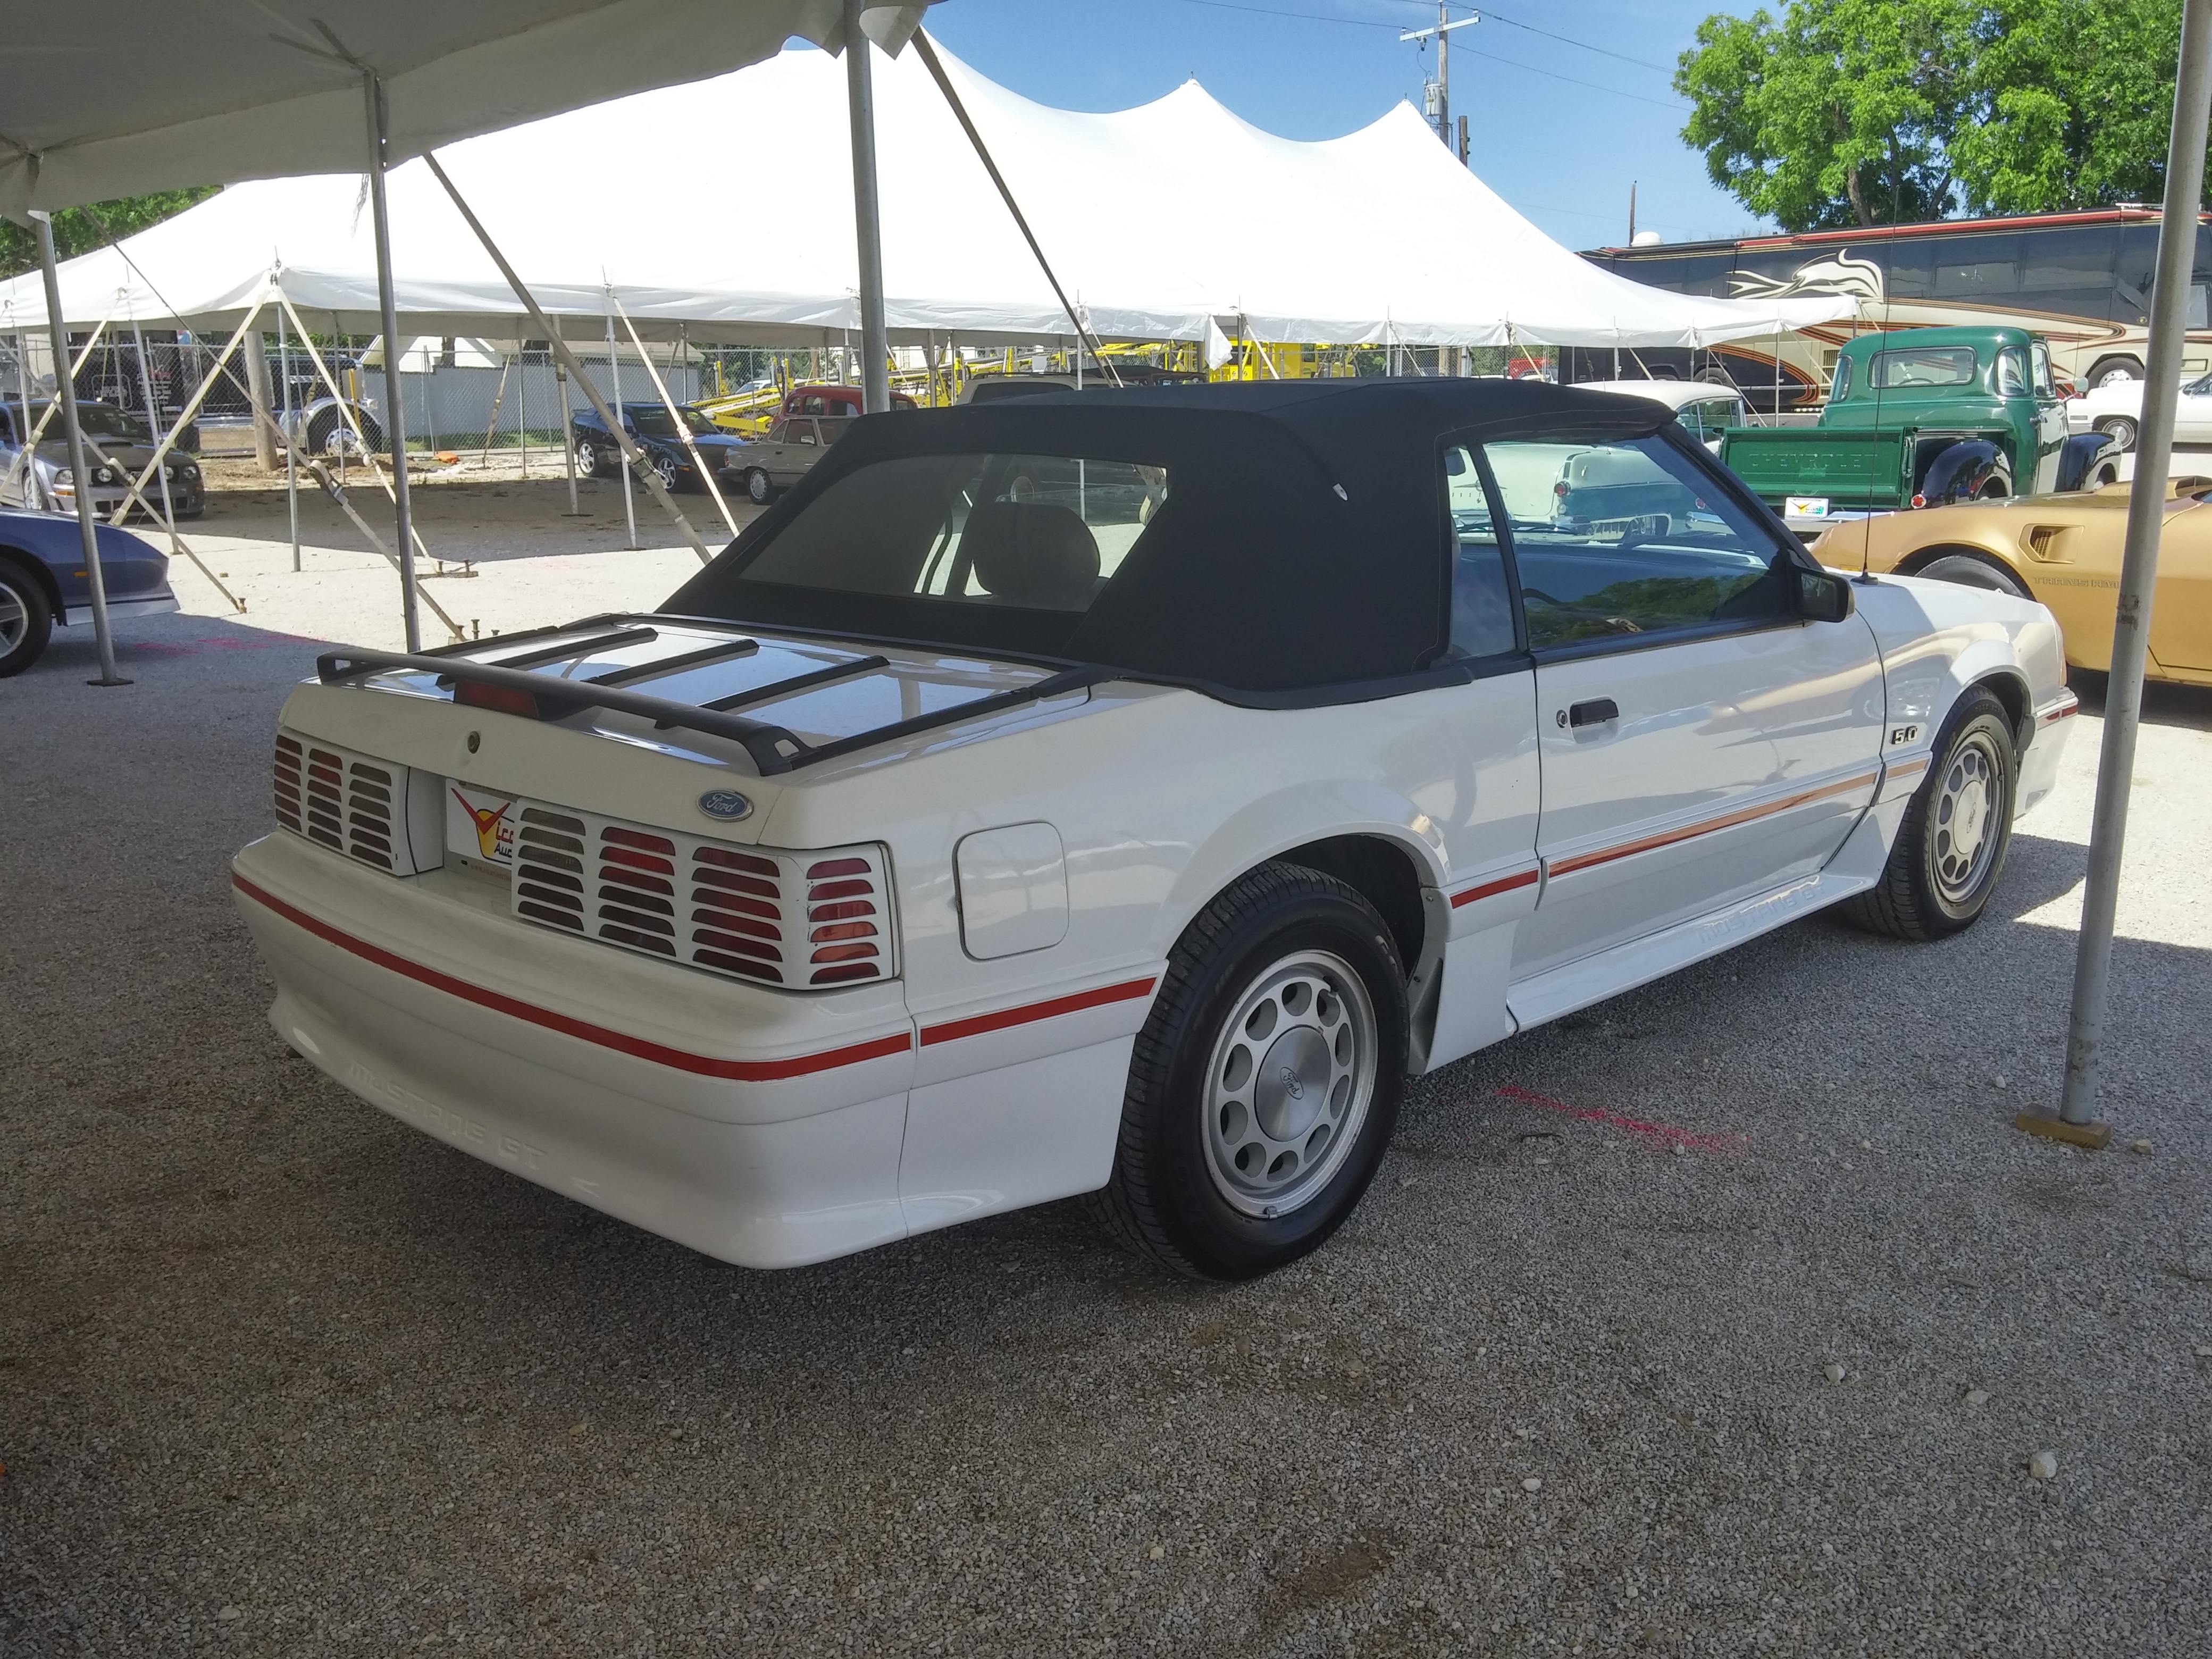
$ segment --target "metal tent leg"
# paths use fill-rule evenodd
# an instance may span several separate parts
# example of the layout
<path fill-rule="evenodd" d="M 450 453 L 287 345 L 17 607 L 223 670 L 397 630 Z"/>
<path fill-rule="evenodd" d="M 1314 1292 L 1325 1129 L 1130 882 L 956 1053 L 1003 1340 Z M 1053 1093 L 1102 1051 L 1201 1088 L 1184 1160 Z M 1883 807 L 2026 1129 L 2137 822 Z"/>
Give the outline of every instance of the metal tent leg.
<path fill-rule="evenodd" d="M 392 447 L 396 538 L 399 556 L 405 640 L 410 653 L 421 650 L 417 589 L 398 359 L 399 352 L 386 188 L 386 114 L 381 82 L 374 70 L 362 70 L 367 113 L 370 187 L 384 349 L 384 375 L 386 385 L 386 435 Z"/>
<path fill-rule="evenodd" d="M 864 410 L 872 413 L 890 408 L 872 100 L 871 43 L 860 27 L 864 0 L 844 0 L 844 46 L 847 70 L 858 257 Z"/>
<path fill-rule="evenodd" d="M 55 368 L 56 397 L 63 413 L 75 484 L 76 507 L 90 594 L 100 678 L 88 683 L 102 687 L 131 684 L 118 673 L 95 526 L 95 510 L 92 497 L 92 474 L 80 424 L 58 281 L 56 256 L 49 214 L 33 210 Z"/>
<path fill-rule="evenodd" d="M 2136 489 L 2130 493 L 2123 557 L 2060 1110 L 2056 1118 L 2026 1112 L 2014 1121 L 2022 1129 L 2096 1149 L 2110 1141 L 2111 1126 L 2094 1121 L 2118 888 L 2144 681 L 2149 627 L 2182 363 L 2212 91 L 2212 0 L 2187 0 L 2184 13 L 2136 457 Z"/>

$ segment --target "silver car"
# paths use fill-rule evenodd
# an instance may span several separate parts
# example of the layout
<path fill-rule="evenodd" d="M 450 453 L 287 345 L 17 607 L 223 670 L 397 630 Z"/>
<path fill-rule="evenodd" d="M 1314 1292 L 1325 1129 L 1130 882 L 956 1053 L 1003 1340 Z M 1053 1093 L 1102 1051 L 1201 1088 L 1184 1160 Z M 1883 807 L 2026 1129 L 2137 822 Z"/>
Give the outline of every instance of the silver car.
<path fill-rule="evenodd" d="M 783 490 L 796 483 L 852 423 L 852 417 L 801 416 L 789 416 L 775 423 L 763 439 L 731 447 L 724 474 L 739 479 L 749 500 L 763 506 Z"/>
<path fill-rule="evenodd" d="M 0 403 L 0 504 L 58 512 L 76 511 L 76 487 L 59 411 L 48 414 L 46 405 L 33 404 L 27 415 L 21 403 Z M 127 481 L 138 477 L 153 457 L 155 445 L 143 419 L 114 404 L 79 401 L 77 407 L 82 428 L 106 460 L 92 458 L 92 498 L 96 512 L 107 518 L 128 498 Z M 205 511 L 205 485 L 198 463 L 173 447 L 162 463 L 173 512 L 179 519 L 196 519 Z M 46 422 L 34 451 L 26 451 L 24 441 L 43 416 Z M 160 485 L 149 478 L 145 488 L 148 501 L 160 506 Z"/>

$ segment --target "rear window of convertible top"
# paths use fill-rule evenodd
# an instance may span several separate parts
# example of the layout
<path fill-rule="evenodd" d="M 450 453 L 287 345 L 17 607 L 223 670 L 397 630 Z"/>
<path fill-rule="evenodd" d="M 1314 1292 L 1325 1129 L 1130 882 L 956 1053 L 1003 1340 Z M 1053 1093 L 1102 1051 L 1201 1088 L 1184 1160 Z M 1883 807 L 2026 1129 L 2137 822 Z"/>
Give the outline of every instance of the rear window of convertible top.
<path fill-rule="evenodd" d="M 744 581 L 956 607 L 1011 607 L 1024 611 L 1083 613 L 1113 580 L 1170 492 L 1166 466 L 1071 456 L 997 453 L 919 454 L 872 462 L 839 479 L 732 574 Z"/>

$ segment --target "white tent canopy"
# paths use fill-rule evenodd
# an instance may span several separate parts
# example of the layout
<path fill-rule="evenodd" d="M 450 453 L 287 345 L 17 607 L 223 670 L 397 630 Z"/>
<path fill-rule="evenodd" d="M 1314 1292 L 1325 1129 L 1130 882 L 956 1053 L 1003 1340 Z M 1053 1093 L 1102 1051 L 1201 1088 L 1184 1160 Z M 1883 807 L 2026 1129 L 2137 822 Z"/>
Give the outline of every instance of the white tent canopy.
<path fill-rule="evenodd" d="M 1192 81 L 1151 105 L 1107 115 L 1057 111 L 1020 98 L 945 55 L 948 71 L 1064 284 L 1104 339 L 1204 338 L 1210 325 L 1255 338 L 1356 343 L 1693 346 L 1766 335 L 1849 313 L 1847 299 L 1735 301 L 1668 294 L 1601 271 L 1549 240 L 1455 161 L 1407 106 L 1343 138 L 1311 143 L 1274 137 L 1236 118 Z M 842 70 L 826 53 L 793 50 L 752 67 L 470 138 L 440 151 L 457 185 L 549 313 L 580 319 L 570 338 L 597 335 L 611 288 L 643 332 L 662 338 L 816 345 L 860 328 Z M 329 175 L 242 183 L 167 223 L 61 268 L 65 320 L 84 329 L 109 316 L 211 327 L 234 322 L 276 283 L 315 325 L 356 334 L 377 331 L 375 263 L 360 177 Z M 923 64 L 911 53 L 876 61 L 887 319 L 894 342 L 954 335 L 975 343 L 1066 339 L 1071 327 Z M 513 294 L 421 162 L 389 174 L 397 309 L 410 332 L 515 337 L 529 332 Z M 0 285 L 0 330 L 43 325 L 44 305 L 34 276 Z"/>
<path fill-rule="evenodd" d="M 793 35 L 832 47 L 842 44 L 843 0 L 378 0 L 374 5 L 334 9 L 320 0 L 0 0 L 0 211 L 9 215 L 198 184 L 357 169 L 365 154 L 361 68 L 374 67 L 386 90 L 389 157 L 394 162 L 464 137 L 676 81 L 696 79 L 774 56 Z M 865 0 L 864 30 L 894 49 L 908 37 L 927 0 Z"/>

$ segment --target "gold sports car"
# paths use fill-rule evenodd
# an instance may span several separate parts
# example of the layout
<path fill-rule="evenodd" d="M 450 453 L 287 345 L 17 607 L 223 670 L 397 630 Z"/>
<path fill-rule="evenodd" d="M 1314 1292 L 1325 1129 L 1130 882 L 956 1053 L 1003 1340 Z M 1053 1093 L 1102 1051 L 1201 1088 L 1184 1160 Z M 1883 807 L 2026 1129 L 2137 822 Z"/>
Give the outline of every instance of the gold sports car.
<path fill-rule="evenodd" d="M 2058 495 L 1976 501 L 1835 524 L 1810 544 L 1812 552 L 1831 568 L 1903 574 L 1954 581 L 2033 599 L 2050 608 L 2062 627 L 2069 667 L 2108 672 L 2130 484 L 2121 483 Z M 2150 678 L 2212 687 L 2212 477 L 2186 477 L 2169 480 L 2150 634 Z"/>

